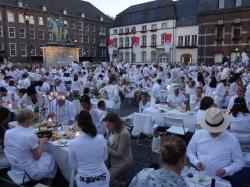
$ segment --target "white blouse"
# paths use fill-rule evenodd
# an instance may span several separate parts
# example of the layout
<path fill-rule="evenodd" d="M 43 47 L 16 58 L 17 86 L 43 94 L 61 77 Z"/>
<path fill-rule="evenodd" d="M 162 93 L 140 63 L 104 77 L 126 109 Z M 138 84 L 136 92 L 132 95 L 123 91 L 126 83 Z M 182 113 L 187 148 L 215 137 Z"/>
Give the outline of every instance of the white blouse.
<path fill-rule="evenodd" d="M 146 108 L 150 107 L 150 103 L 148 101 L 144 106 L 140 100 L 139 107 L 139 113 L 142 113 Z"/>

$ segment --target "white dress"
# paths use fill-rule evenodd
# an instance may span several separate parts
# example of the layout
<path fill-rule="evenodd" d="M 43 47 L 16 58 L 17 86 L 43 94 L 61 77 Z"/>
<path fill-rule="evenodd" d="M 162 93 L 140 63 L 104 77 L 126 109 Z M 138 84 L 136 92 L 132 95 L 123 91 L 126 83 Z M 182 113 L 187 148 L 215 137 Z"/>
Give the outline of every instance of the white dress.
<path fill-rule="evenodd" d="M 36 135 L 31 133 L 25 128 L 21 126 L 18 126 L 14 128 L 6 131 L 5 136 L 4 144 L 5 146 L 5 152 L 10 155 L 16 158 L 20 164 L 24 167 L 25 170 L 33 180 L 39 180 L 45 178 L 54 178 L 56 173 L 57 168 L 56 163 L 53 157 L 50 153 L 44 152 L 41 156 L 39 160 L 35 160 L 32 155 L 31 150 L 32 150 L 38 147 L 38 140 Z M 22 169 L 18 167 L 12 165 L 12 169 L 15 174 L 19 175 L 23 175 L 24 173 Z"/>

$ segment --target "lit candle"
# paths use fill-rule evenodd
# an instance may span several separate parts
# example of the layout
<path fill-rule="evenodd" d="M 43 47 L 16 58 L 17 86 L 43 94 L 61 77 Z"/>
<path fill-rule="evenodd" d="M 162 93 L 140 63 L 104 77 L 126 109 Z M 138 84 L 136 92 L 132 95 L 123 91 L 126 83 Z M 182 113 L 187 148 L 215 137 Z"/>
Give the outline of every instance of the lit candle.
<path fill-rule="evenodd" d="M 48 120 L 48 125 L 51 125 L 52 123 L 52 119 L 50 117 Z"/>
<path fill-rule="evenodd" d="M 79 137 L 80 135 L 81 134 L 77 131 L 75 134 L 75 138 Z"/>
<path fill-rule="evenodd" d="M 213 96 L 215 93 L 216 92 L 213 92 Z"/>

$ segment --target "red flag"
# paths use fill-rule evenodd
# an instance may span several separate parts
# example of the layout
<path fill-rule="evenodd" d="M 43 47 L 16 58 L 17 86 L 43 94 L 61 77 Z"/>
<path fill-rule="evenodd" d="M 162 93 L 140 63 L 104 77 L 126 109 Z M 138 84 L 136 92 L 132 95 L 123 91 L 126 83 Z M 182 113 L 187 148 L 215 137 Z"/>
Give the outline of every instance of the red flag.
<path fill-rule="evenodd" d="M 133 53 L 136 54 L 138 52 L 139 48 L 140 37 L 134 37 L 133 42 Z"/>
<path fill-rule="evenodd" d="M 134 37 L 133 44 L 135 44 L 139 45 L 140 37 Z"/>
<path fill-rule="evenodd" d="M 165 43 L 171 43 L 172 34 L 166 34 L 165 37 Z"/>
<path fill-rule="evenodd" d="M 113 39 L 109 39 L 108 42 L 108 46 L 112 46 L 113 48 L 114 44 L 114 40 Z"/>

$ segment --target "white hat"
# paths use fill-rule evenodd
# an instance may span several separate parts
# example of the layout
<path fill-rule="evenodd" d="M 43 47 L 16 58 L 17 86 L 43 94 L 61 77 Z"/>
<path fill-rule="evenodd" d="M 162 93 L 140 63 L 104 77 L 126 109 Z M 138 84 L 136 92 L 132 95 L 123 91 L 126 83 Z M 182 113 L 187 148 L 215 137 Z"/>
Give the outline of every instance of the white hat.
<path fill-rule="evenodd" d="M 222 132 L 222 131 L 227 129 L 230 123 L 230 118 L 228 114 L 224 114 L 220 109 L 215 107 L 212 107 L 206 110 L 206 114 L 200 119 L 200 124 L 202 128 L 209 132 L 213 133 L 217 133 Z"/>
<path fill-rule="evenodd" d="M 228 73 L 224 72 L 223 71 L 220 75 L 220 79 L 223 80 L 230 78 L 229 77 Z"/>
<path fill-rule="evenodd" d="M 144 74 L 144 77 L 149 77 L 149 74 Z"/>

